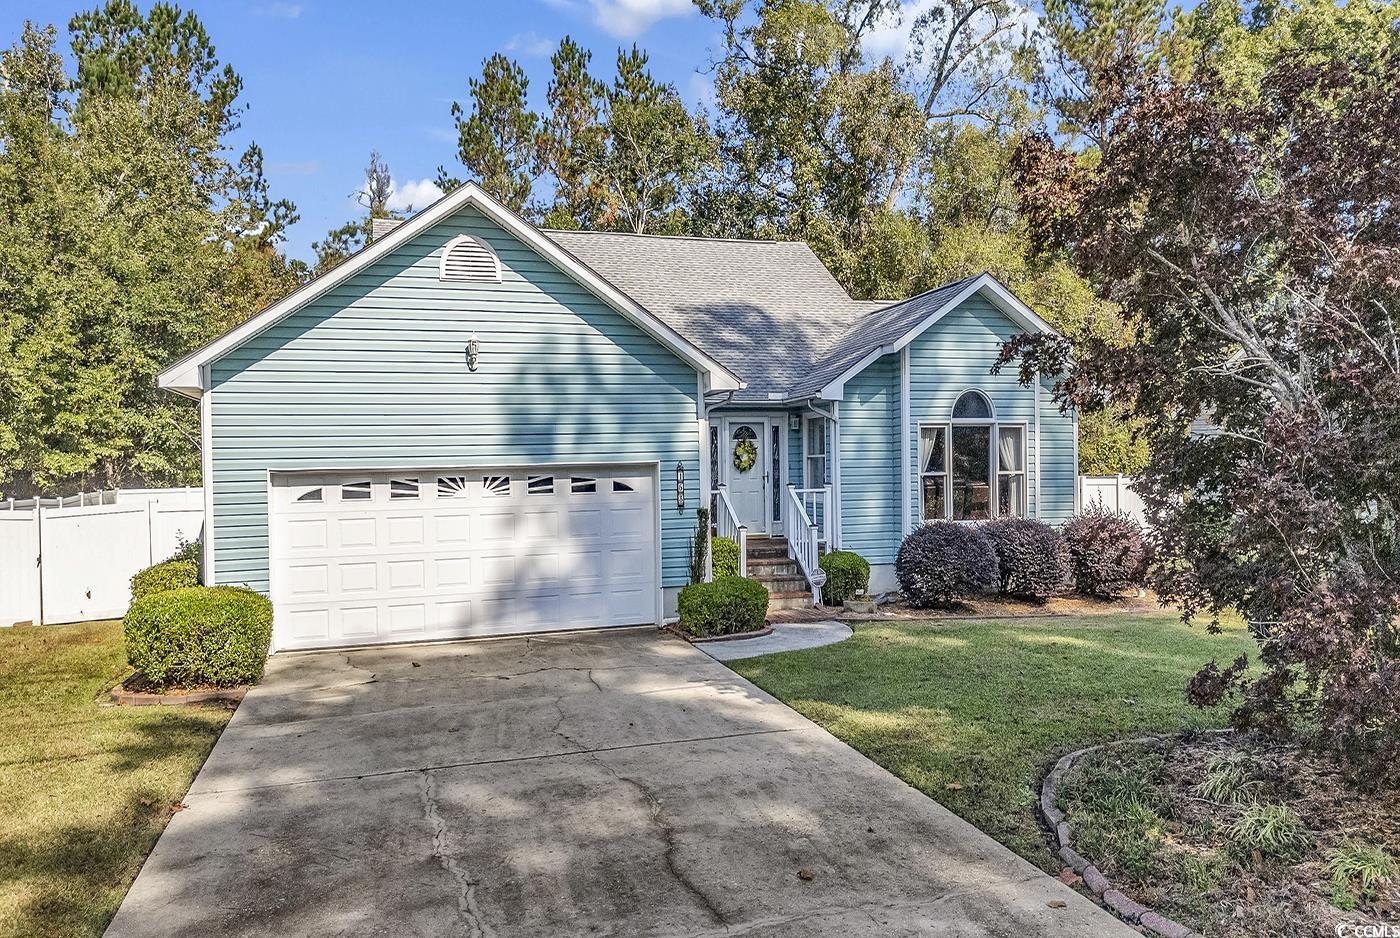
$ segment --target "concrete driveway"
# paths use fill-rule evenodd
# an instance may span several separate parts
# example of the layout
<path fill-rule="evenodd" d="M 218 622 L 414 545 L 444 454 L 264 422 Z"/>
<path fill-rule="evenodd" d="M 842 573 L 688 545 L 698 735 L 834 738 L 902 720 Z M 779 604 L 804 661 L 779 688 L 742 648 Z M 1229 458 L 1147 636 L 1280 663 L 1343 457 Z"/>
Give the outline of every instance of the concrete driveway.
<path fill-rule="evenodd" d="M 467 935 L 472 936 L 813 935 L 1136 935 L 1118 920 L 1022 860 L 707 656 L 680 641 L 635 631 L 277 656 L 234 716 L 111 924 L 109 936 L 210 935 Z"/>

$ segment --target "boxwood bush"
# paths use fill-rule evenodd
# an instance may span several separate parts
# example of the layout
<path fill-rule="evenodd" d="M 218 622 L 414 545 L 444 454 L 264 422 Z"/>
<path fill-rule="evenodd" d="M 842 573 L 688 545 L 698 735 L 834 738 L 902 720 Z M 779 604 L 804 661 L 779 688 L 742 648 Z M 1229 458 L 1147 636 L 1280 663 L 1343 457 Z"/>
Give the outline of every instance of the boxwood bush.
<path fill-rule="evenodd" d="M 738 544 L 730 538 L 715 536 L 711 541 L 712 563 L 713 578 L 738 576 L 738 567 L 739 551 Z"/>
<path fill-rule="evenodd" d="M 1062 531 L 1067 545 L 1071 575 L 1077 592 L 1100 598 L 1113 598 L 1141 582 L 1146 554 L 1141 527 L 1129 516 L 1096 505 L 1065 522 Z"/>
<path fill-rule="evenodd" d="M 900 586 L 909 604 L 919 607 L 946 605 L 954 600 L 995 589 L 999 582 L 998 561 L 990 540 L 981 526 L 944 522 L 933 522 L 918 527 L 903 541 L 896 556 L 895 571 Z"/>
<path fill-rule="evenodd" d="M 1008 517 L 988 522 L 984 527 L 998 559 L 1001 592 L 1008 595 L 1043 601 L 1047 600 L 1066 585 L 1068 573 L 1068 558 L 1063 536 L 1050 525 L 1028 518 Z"/>
<path fill-rule="evenodd" d="M 135 601 L 156 593 L 198 585 L 199 573 L 197 564 L 191 560 L 181 559 L 171 559 L 148 567 L 135 574 L 130 581 L 132 600 Z"/>
<path fill-rule="evenodd" d="M 700 637 L 734 634 L 758 630 L 764 627 L 769 598 L 766 588 L 755 581 L 735 576 L 716 577 L 711 583 L 692 584 L 682 589 L 678 599 L 680 629 L 693 636 Z"/>
<path fill-rule="evenodd" d="M 839 550 L 827 553 L 820 558 L 819 565 L 827 575 L 827 579 L 821 590 L 822 603 L 826 605 L 840 605 L 869 589 L 870 564 L 856 552 Z"/>
<path fill-rule="evenodd" d="M 201 587 L 195 586 L 154 593 L 134 602 L 124 618 L 123 628 L 129 663 L 138 670 L 153 688 L 208 686 L 231 686 L 255 682 L 262 674 L 272 631 L 272 605 L 266 597 L 249 589 L 230 587 Z"/>

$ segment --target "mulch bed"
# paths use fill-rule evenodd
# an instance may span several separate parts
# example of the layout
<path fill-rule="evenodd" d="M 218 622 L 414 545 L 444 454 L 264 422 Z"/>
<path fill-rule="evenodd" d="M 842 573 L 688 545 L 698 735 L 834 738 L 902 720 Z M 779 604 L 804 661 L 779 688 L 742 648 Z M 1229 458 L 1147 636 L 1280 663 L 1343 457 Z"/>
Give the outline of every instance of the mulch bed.
<path fill-rule="evenodd" d="M 773 634 L 772 624 L 765 624 L 764 628 L 746 632 L 712 636 L 694 636 L 685 632 L 675 625 L 668 625 L 663 627 L 663 631 L 668 632 L 692 644 L 698 644 L 739 640 L 762 637 Z"/>
<path fill-rule="evenodd" d="M 1063 803 L 1074 831 L 1075 847 L 1119 889 L 1140 903 L 1208 936 L 1261 935 L 1336 935 L 1339 923 L 1400 925 L 1400 876 L 1368 899 L 1349 894 L 1350 910 L 1332 904 L 1337 893 L 1327 866 L 1328 853 L 1348 840 L 1386 848 L 1394 857 L 1400 849 L 1400 792 L 1364 791 L 1351 784 L 1332 762 L 1299 748 L 1246 736 L 1212 735 L 1175 742 L 1159 749 L 1131 746 L 1091 753 L 1065 780 Z M 1263 857 L 1255 850 L 1244 856 L 1231 841 L 1231 826 L 1246 805 L 1221 805 L 1201 797 L 1197 788 L 1216 758 L 1242 752 L 1258 770 L 1252 784 L 1255 802 L 1287 805 L 1304 822 L 1312 844 L 1291 862 Z M 1087 815 L 1079 786 L 1103 785 L 1080 773 L 1091 767 L 1149 780 L 1155 796 L 1161 796 L 1160 844 L 1144 856 L 1108 855 L 1091 831 L 1114 828 L 1114 819 Z"/>
<path fill-rule="evenodd" d="M 846 621 L 978 619 L 989 618 L 1038 618 L 1064 616 L 1117 615 L 1128 613 L 1160 613 L 1164 608 L 1152 594 L 1143 596 L 1127 595 L 1109 601 L 1073 595 L 1054 597 L 1043 603 L 1039 603 L 998 596 L 961 601 L 943 608 L 917 608 L 898 601 L 881 604 L 875 613 L 857 613 L 836 609 L 823 610 L 822 618 L 837 618 Z"/>

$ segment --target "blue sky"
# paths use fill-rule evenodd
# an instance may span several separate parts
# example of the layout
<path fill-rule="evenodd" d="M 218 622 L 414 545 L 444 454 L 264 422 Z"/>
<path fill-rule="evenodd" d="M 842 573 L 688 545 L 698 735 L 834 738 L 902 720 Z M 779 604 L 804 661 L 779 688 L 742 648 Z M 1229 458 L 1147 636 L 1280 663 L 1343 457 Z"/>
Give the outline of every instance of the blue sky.
<path fill-rule="evenodd" d="M 255 140 L 264 148 L 267 172 L 275 194 L 293 199 L 303 216 L 290 233 L 288 249 L 293 256 L 310 259 L 310 243 L 355 214 L 352 198 L 372 147 L 386 158 L 403 201 L 412 198 L 421 206 L 433 193 L 427 187 L 439 164 L 455 165 L 455 135 L 449 110 L 453 99 L 466 102 L 468 77 L 479 73 L 483 58 L 498 50 L 515 57 L 530 74 L 533 105 L 542 111 L 551 51 L 566 33 L 594 52 L 594 73 L 610 79 L 617 45 L 636 41 L 651 53 L 653 73 L 675 85 L 692 105 L 706 94 L 711 82 L 703 72 L 720 43 L 718 31 L 694 11 L 690 0 L 412 0 L 394 3 L 353 0 L 185 0 L 179 5 L 200 15 L 223 60 L 244 77 L 244 115 L 237 145 Z M 24 4 L 5 3 L 0 25 L 6 47 L 16 41 L 24 18 L 64 27 L 75 11 L 96 6 L 98 1 L 57 3 L 46 0 L 25 0 Z"/>

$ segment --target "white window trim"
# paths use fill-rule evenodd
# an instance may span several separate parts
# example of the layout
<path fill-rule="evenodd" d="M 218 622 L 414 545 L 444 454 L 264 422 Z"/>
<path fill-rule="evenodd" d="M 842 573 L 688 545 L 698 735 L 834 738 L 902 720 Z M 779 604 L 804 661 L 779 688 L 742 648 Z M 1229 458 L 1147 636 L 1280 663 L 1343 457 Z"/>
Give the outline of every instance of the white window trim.
<path fill-rule="evenodd" d="M 802 431 L 802 459 L 803 487 L 808 489 L 825 487 L 830 457 L 830 445 L 827 439 L 826 417 L 808 415 L 803 418 Z M 819 454 L 811 451 L 809 447 L 812 423 L 818 425 L 823 443 L 823 451 Z M 820 459 L 822 464 L 822 471 L 819 479 L 811 478 L 810 461 Z"/>
<path fill-rule="evenodd" d="M 921 525 L 927 523 L 931 519 L 926 519 L 924 512 L 923 477 L 930 474 L 925 472 L 921 457 L 922 441 L 925 429 L 943 429 L 945 436 L 943 477 L 944 505 L 937 520 L 949 520 L 951 513 L 951 487 L 949 483 L 951 448 L 951 426 L 949 422 L 930 421 L 919 423 L 915 445 L 916 451 L 914 457 L 917 461 L 915 467 L 915 487 L 918 502 L 917 507 L 916 523 Z"/>
<path fill-rule="evenodd" d="M 939 520 L 952 521 L 956 523 L 975 523 L 1000 517 L 1000 484 L 999 435 L 1002 427 L 1021 430 L 1022 469 L 1017 472 L 1023 477 L 1021 510 L 1017 517 L 1029 517 L 1028 496 L 1029 470 L 1027 460 L 1030 436 L 1028 423 L 1024 421 L 997 421 L 994 416 L 991 420 L 966 418 L 944 421 L 921 421 L 917 426 L 915 465 L 914 479 L 918 502 L 916 519 L 918 524 L 928 523 L 924 516 L 924 507 L 922 479 L 926 474 L 917 454 L 925 429 L 943 428 L 945 432 L 944 487 L 944 507 Z M 952 519 L 951 477 L 952 431 L 955 426 L 986 426 L 991 429 L 989 462 L 990 514 L 989 519 Z"/>

